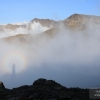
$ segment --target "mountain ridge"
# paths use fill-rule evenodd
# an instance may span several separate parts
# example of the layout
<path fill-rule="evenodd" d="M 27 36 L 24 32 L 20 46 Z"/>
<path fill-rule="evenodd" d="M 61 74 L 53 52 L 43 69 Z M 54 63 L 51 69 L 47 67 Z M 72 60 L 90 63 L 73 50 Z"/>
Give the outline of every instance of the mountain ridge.
<path fill-rule="evenodd" d="M 51 28 L 41 33 L 44 35 L 48 37 L 49 35 L 49 37 L 54 36 L 54 34 L 58 32 L 57 30 L 59 30 L 61 26 L 62 27 L 66 29 L 70 29 L 72 31 L 81 30 L 79 31 L 86 29 L 88 24 L 88 23 L 92 23 L 94 25 L 98 25 L 100 22 L 100 16 L 87 15 L 81 14 L 72 14 L 72 15 L 65 19 L 61 21 L 56 21 L 49 19 L 41 19 L 35 18 L 29 22 L 31 23 L 28 24 L 28 26 L 22 25 L 14 25 L 10 24 L 4 25 L 5 28 L 13 30 L 22 27 L 20 28 L 24 28 L 28 27 L 28 31 L 30 29 L 30 25 L 34 22 L 38 22 L 39 23 L 43 26 L 46 27 L 44 26 L 48 27 L 52 27 Z M 25 40 L 24 37 L 28 36 L 26 35 L 28 34 L 25 34 L 21 35 L 16 35 L 12 37 L 15 37 L 23 38 L 23 40 Z M 1 26 L 2 27 L 3 27 L 1 24 L 0 29 L 2 30 Z M 6 41 L 7 37 L 4 37 L 4 38 Z M 11 39 L 8 37 L 9 39 L 7 40 Z M 42 36 L 41 34 L 40 36 Z M 11 37 L 13 36 L 9 36 Z M 22 37 L 19 37 L 20 36 Z"/>
<path fill-rule="evenodd" d="M 50 25 L 54 26 L 54 27 L 57 26 L 57 24 L 59 24 L 59 23 L 64 23 L 65 25 L 68 24 L 70 27 L 71 23 L 73 24 L 74 22 L 76 22 L 76 24 L 80 24 L 82 22 L 82 19 L 86 19 L 87 20 L 91 19 L 91 18 L 97 21 L 100 19 L 100 16 L 94 16 L 94 15 L 77 14 L 77 13 L 73 14 L 63 20 L 60 21 L 60 20 L 59 21 L 56 21 L 52 19 L 39 19 L 39 18 L 35 18 L 31 20 L 29 23 L 33 23 L 35 21 L 35 22 L 39 22 L 41 25 L 50 27 Z M 26 26 L 25 25 L 17 25 L 15 24 L 13 25 L 13 24 L 0 25 L 0 29 L 4 26 L 4 28 L 11 29 L 12 31 L 13 29 L 19 28 L 19 27 L 26 28 Z M 71 22 L 70 21 L 71 21 Z M 70 22 L 70 23 L 69 23 Z"/>

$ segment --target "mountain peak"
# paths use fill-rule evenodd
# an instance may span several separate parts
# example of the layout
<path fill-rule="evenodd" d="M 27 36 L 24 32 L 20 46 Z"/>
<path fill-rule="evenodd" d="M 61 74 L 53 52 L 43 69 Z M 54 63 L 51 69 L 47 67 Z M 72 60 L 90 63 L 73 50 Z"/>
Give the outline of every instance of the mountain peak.
<path fill-rule="evenodd" d="M 33 18 L 35 19 L 31 20 L 31 22 L 37 22 L 41 24 L 42 26 L 46 26 L 50 27 L 50 25 L 53 26 L 55 26 L 58 22 L 54 20 L 50 19 L 43 19 Z"/>

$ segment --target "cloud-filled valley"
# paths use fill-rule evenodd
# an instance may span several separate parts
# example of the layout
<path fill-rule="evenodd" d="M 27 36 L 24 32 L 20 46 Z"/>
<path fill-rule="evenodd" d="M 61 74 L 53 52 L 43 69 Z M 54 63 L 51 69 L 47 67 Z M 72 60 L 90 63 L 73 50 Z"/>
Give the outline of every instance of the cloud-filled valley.
<path fill-rule="evenodd" d="M 53 79 L 65 86 L 68 87 L 79 87 L 86 88 L 92 87 L 99 86 L 100 82 L 99 80 L 100 74 L 99 75 L 100 65 L 99 61 L 100 57 L 100 33 L 99 25 L 100 27 L 100 22 L 98 21 L 99 17 L 93 17 L 89 16 L 90 20 L 88 22 L 87 20 L 87 16 L 83 15 L 73 15 L 71 15 L 76 17 L 74 18 L 69 17 L 65 20 L 58 22 L 50 22 L 46 20 L 33 21 L 25 24 L 23 24 L 20 26 L 16 26 L 17 28 L 14 26 L 9 24 L 9 28 L 7 28 L 8 26 L 3 26 L 1 25 L 0 29 L 2 30 L 0 33 L 0 80 L 4 82 L 4 83 L 7 88 L 11 88 L 16 87 L 27 84 L 31 84 L 32 82 L 38 78 L 43 77 L 41 78 Z M 15 73 L 13 73 L 13 64 L 15 64 Z M 50 25 L 47 24 L 50 23 Z"/>

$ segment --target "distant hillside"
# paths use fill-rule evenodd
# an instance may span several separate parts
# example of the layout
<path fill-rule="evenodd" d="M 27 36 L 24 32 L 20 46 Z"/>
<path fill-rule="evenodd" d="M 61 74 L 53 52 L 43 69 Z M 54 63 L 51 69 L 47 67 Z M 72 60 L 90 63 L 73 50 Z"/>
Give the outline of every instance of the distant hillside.
<path fill-rule="evenodd" d="M 81 14 L 74 14 L 70 16 L 64 20 L 63 21 L 64 25 L 67 27 L 69 27 L 74 28 L 79 27 L 84 29 L 88 23 L 89 22 L 93 24 L 100 24 L 100 16 L 87 15 Z"/>
<path fill-rule="evenodd" d="M 35 22 L 33 21 L 38 22 L 41 24 L 41 25 L 49 27 L 53 26 L 54 28 L 58 23 L 58 21 L 56 21 L 48 19 L 41 19 L 35 18 L 30 22 Z"/>
<path fill-rule="evenodd" d="M 56 21 L 48 19 L 41 19 L 35 18 L 29 22 L 31 23 L 28 24 L 28 26 L 22 25 L 14 25 L 10 24 L 4 25 L 0 25 L 0 31 L 4 31 L 4 27 L 6 29 L 14 30 L 17 29 L 21 27 L 22 28 L 26 28 L 27 26 L 29 30 L 30 29 L 30 25 L 35 22 L 37 22 L 41 24 L 42 26 L 51 27 L 51 28 L 47 30 L 40 35 L 37 35 L 37 37 L 40 36 L 38 37 L 42 37 L 44 36 L 49 38 L 55 35 L 55 33 L 58 33 L 60 28 L 63 27 L 66 29 L 68 29 L 72 31 L 79 30 L 84 30 L 86 27 L 87 29 L 87 27 L 89 23 L 93 26 L 95 25 L 95 26 L 100 24 L 100 16 L 85 15 L 83 14 L 74 14 L 65 19 L 61 21 Z M 12 40 L 16 41 L 15 40 L 23 42 L 26 41 L 31 41 L 32 37 L 26 34 L 22 34 L 24 35 L 17 35 L 4 38 L 4 40 L 9 41 L 14 41 Z"/>
<path fill-rule="evenodd" d="M 18 25 L 9 24 L 5 25 L 0 25 L 0 32 L 3 32 L 5 28 L 6 29 L 14 30 L 21 27 L 22 28 L 26 28 L 26 26 L 24 25 Z"/>

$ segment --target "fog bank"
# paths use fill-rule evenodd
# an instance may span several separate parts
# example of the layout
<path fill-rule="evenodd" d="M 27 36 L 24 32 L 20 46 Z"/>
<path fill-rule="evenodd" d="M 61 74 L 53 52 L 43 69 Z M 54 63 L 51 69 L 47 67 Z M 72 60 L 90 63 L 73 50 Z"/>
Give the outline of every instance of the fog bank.
<path fill-rule="evenodd" d="M 42 38 L 41 35 L 38 38 L 37 34 L 43 34 L 43 32 L 50 29 L 50 27 L 45 27 L 38 23 L 34 22 L 29 30 L 28 27 L 24 28 L 19 28 L 15 30 L 11 31 L 5 29 L 4 33 L 0 33 L 0 37 L 6 37 L 19 34 L 31 34 L 31 37 L 33 37 L 33 39 L 31 43 L 26 43 L 26 42 L 22 44 L 13 41 L 15 41 L 16 40 L 12 40 L 13 42 L 7 43 L 3 41 L 0 42 L 0 65 L 1 63 L 0 70 L 0 80 L 4 82 L 4 84 L 7 88 L 11 88 L 16 87 L 23 85 L 28 85 L 32 84 L 35 79 L 42 78 L 53 79 L 58 82 L 67 87 L 80 87 L 85 88 L 94 87 L 98 87 L 100 83 L 99 79 L 100 75 L 99 71 L 100 69 L 100 65 L 99 61 L 100 57 L 100 33 L 99 35 L 100 27 L 99 29 L 100 24 L 97 24 L 89 22 L 84 30 L 78 30 L 78 29 L 74 31 L 64 27 L 61 23 L 61 25 L 58 32 L 51 38 L 47 37 L 45 33 Z M 15 64 L 15 73 L 13 70 L 13 64 Z M 28 37 L 26 37 L 26 41 Z M 32 38 L 28 39 L 29 40 Z"/>

